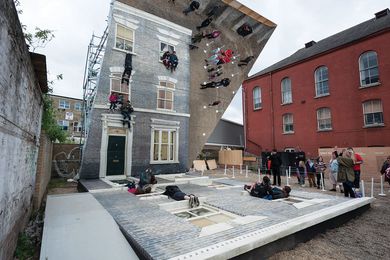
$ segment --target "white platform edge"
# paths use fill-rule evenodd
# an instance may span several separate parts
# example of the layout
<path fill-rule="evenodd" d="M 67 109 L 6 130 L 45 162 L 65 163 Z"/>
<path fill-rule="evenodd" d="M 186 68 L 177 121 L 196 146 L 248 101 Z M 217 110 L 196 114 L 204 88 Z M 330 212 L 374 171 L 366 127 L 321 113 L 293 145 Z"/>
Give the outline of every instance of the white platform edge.
<path fill-rule="evenodd" d="M 196 259 L 228 259 L 247 252 L 279 239 L 295 233 L 315 225 L 336 217 L 345 213 L 349 212 L 373 202 L 375 198 L 364 197 L 366 198 L 360 198 L 352 199 L 342 203 L 311 213 L 271 226 L 228 240 L 206 247 L 184 254 L 171 258 L 171 260 Z"/>

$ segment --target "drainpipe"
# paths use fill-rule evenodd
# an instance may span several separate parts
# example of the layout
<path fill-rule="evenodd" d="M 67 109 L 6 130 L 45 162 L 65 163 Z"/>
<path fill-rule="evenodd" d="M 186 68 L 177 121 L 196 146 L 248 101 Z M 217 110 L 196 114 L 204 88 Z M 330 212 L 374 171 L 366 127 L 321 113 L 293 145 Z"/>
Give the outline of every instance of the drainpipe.
<path fill-rule="evenodd" d="M 247 143 L 246 139 L 247 137 L 246 116 L 247 114 L 246 109 L 246 94 L 245 89 L 242 84 L 242 97 L 243 113 L 243 118 L 244 134 L 244 151 L 247 151 Z"/>
<path fill-rule="evenodd" d="M 274 117 L 274 109 L 273 92 L 272 76 L 272 72 L 269 72 L 270 82 L 270 86 L 271 104 L 271 127 L 272 141 L 272 145 L 273 149 L 277 149 L 275 147 L 275 134 Z"/>

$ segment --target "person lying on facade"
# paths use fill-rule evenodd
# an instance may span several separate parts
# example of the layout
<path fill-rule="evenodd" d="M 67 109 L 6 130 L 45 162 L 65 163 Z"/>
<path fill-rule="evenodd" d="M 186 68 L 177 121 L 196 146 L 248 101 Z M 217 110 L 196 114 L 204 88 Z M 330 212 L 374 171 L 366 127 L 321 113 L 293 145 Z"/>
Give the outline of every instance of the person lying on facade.
<path fill-rule="evenodd" d="M 122 116 L 123 116 L 123 121 L 122 119 L 123 127 L 127 121 L 128 126 L 129 130 L 131 126 L 130 120 L 131 122 L 131 118 L 130 115 L 134 110 L 130 101 L 128 99 L 128 101 L 122 104 L 120 108 Z"/>
<path fill-rule="evenodd" d="M 257 182 L 253 184 L 249 185 L 244 185 L 244 189 L 249 192 L 251 196 L 265 199 L 272 200 L 283 198 L 287 198 L 288 197 L 290 192 L 291 192 L 291 188 L 288 186 L 286 186 L 282 189 L 281 189 L 277 187 L 272 187 L 271 182 L 268 176 L 264 176 L 262 182 Z"/>
<path fill-rule="evenodd" d="M 151 168 L 147 168 L 144 173 L 143 171 L 140 175 L 139 181 L 135 188 L 129 188 L 128 191 L 136 195 L 143 194 L 151 193 L 154 187 L 154 184 L 157 184 L 157 181 L 153 173 Z"/>
<path fill-rule="evenodd" d="M 225 78 L 217 82 L 214 81 L 206 82 L 203 83 L 199 85 L 201 85 L 201 89 L 212 88 L 216 88 L 220 86 L 225 87 L 229 86 L 230 82 L 230 80 L 229 78 Z"/>
<path fill-rule="evenodd" d="M 186 200 L 190 201 L 189 202 L 190 208 L 197 207 L 201 204 L 200 203 L 198 197 L 192 194 L 187 194 L 181 191 L 179 187 L 175 185 L 168 185 L 167 187 L 166 185 L 165 192 L 161 194 L 166 195 L 169 197 L 177 201 Z"/>

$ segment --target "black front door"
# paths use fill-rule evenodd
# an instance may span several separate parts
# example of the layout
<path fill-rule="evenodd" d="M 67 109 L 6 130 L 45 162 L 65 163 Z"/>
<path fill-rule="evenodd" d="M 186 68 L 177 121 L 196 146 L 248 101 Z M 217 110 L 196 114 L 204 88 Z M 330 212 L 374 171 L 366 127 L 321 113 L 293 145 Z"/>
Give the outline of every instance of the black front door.
<path fill-rule="evenodd" d="M 126 137 L 124 136 L 109 136 L 107 154 L 107 168 L 106 175 L 124 175 L 125 155 L 125 145 Z"/>

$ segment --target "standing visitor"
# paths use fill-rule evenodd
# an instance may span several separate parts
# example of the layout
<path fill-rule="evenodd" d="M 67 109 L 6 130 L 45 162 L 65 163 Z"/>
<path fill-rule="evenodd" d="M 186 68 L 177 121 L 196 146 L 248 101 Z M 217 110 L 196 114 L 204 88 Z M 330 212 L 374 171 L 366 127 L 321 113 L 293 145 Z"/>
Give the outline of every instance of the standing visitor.
<path fill-rule="evenodd" d="M 301 160 L 301 162 L 300 160 L 298 164 L 299 180 L 299 185 L 300 183 L 301 187 L 304 187 L 305 185 L 305 177 L 306 169 L 305 162 Z"/>
<path fill-rule="evenodd" d="M 276 149 L 273 149 L 270 156 L 271 166 L 271 170 L 273 174 L 273 185 L 281 186 L 281 182 L 280 167 L 282 164 L 282 162 L 278 154 L 277 153 Z"/>
<path fill-rule="evenodd" d="M 356 198 L 355 193 L 353 189 L 355 177 L 355 174 L 353 169 L 354 163 L 351 152 L 349 150 L 345 150 L 341 156 L 337 158 L 338 166 L 338 168 L 337 181 L 343 183 L 345 197 L 349 197 Z"/>
<path fill-rule="evenodd" d="M 325 186 L 324 180 L 322 179 L 324 176 L 326 168 L 327 168 L 322 156 L 320 156 L 317 158 L 316 169 L 317 185 L 317 189 L 321 189 L 319 188 L 323 186 Z M 324 188 L 326 187 L 322 187 Z"/>
<path fill-rule="evenodd" d="M 346 149 L 349 150 L 352 156 L 353 161 L 354 159 L 354 164 L 353 168 L 355 176 L 354 187 L 357 189 L 361 188 L 360 187 L 360 182 L 361 168 L 361 164 L 363 164 L 363 160 L 361 156 L 357 153 L 355 153 L 352 147 L 350 147 Z"/>
<path fill-rule="evenodd" d="M 307 159 L 306 163 L 306 167 L 308 178 L 310 188 L 311 187 L 317 187 L 316 183 L 315 182 L 315 173 L 316 171 L 314 163 L 310 160 L 312 159 Z"/>

